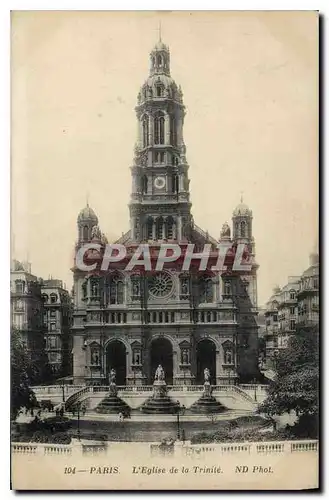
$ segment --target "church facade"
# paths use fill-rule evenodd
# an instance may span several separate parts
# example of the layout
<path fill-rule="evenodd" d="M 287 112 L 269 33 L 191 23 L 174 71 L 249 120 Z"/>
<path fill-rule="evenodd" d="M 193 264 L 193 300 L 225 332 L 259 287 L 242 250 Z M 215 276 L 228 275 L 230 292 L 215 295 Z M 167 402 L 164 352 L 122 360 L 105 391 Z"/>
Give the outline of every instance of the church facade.
<path fill-rule="evenodd" d="M 145 385 L 153 382 L 156 369 L 160 363 L 164 369 L 166 383 L 174 385 L 190 385 L 203 383 L 204 370 L 208 367 L 212 384 L 233 384 L 239 381 L 251 381 L 258 375 L 257 308 L 257 264 L 255 258 L 255 245 L 252 233 L 252 211 L 241 201 L 232 214 L 232 231 L 227 223 L 223 224 L 219 239 L 215 239 L 196 225 L 192 217 L 189 187 L 189 168 L 183 136 L 185 112 L 182 90 L 170 76 L 170 49 L 159 40 L 150 55 L 150 73 L 138 95 L 136 110 L 139 131 L 131 168 L 132 189 L 129 207 L 130 229 L 117 242 L 126 246 L 128 253 L 142 243 L 148 243 L 155 252 L 162 243 L 177 243 L 184 249 L 189 242 L 195 244 L 195 252 L 200 252 L 206 243 L 213 249 L 221 242 L 229 243 L 233 247 L 242 242 L 248 252 L 251 270 L 242 274 L 235 273 L 229 266 L 226 273 L 192 270 L 183 272 L 176 262 L 157 272 L 127 272 L 122 262 L 108 272 L 85 272 L 74 265 L 72 269 L 74 275 L 73 364 L 74 383 L 107 384 L 111 369 L 116 369 L 116 384 L 121 385 Z M 78 215 L 78 238 L 75 251 L 88 242 L 106 245 L 107 239 L 100 229 L 98 219 L 92 208 L 88 204 Z"/>

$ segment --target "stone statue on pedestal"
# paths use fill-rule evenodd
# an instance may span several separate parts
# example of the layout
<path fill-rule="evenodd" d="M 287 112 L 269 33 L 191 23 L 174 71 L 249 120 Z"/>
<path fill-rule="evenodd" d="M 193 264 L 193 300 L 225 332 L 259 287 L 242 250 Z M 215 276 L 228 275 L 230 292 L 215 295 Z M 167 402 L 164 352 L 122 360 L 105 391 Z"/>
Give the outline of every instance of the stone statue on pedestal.
<path fill-rule="evenodd" d="M 210 382 L 210 372 L 208 368 L 205 368 L 204 371 L 204 379 L 205 383 L 208 382 Z"/>
<path fill-rule="evenodd" d="M 116 377 L 116 370 L 112 368 L 110 371 L 109 376 L 109 391 L 111 395 L 115 395 L 117 394 L 117 390 L 115 381 Z"/>
<path fill-rule="evenodd" d="M 204 395 L 209 396 L 211 395 L 212 391 L 210 381 L 210 370 L 207 368 L 205 368 L 204 371 Z"/>
<path fill-rule="evenodd" d="M 159 364 L 155 373 L 155 381 L 164 381 L 165 377 L 165 374 L 162 366 L 160 365 Z"/>

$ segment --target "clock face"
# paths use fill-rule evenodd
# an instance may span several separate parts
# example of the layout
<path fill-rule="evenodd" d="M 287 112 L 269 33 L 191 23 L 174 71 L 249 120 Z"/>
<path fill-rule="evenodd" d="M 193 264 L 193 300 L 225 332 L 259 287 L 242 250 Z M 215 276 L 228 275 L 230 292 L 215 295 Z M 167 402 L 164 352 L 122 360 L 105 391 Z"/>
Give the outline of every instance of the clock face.
<path fill-rule="evenodd" d="M 162 189 L 164 188 L 166 184 L 166 180 L 165 177 L 161 176 L 159 176 L 155 178 L 154 183 L 154 187 L 157 189 Z"/>

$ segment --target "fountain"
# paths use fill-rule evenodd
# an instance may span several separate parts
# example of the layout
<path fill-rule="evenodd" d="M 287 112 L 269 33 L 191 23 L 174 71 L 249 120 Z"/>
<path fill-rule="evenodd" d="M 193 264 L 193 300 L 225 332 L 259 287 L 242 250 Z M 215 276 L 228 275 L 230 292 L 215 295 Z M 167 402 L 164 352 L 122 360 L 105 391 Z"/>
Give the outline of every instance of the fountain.
<path fill-rule="evenodd" d="M 204 373 L 204 387 L 202 396 L 190 407 L 189 412 L 196 414 L 204 414 L 221 413 L 227 411 L 227 408 L 219 402 L 216 399 L 212 394 L 212 389 L 210 381 L 210 372 L 208 368 L 205 368 Z"/>
<path fill-rule="evenodd" d="M 151 414 L 176 414 L 178 411 L 180 406 L 179 402 L 175 402 L 168 396 L 167 391 L 168 393 L 167 386 L 165 380 L 165 374 L 163 369 L 161 365 L 159 365 L 155 373 L 155 377 L 153 385 L 153 392 L 151 396 L 141 405 L 140 410 L 142 413 Z"/>
<path fill-rule="evenodd" d="M 109 395 L 104 398 L 98 405 L 95 409 L 96 413 L 106 414 L 117 414 L 121 412 L 123 414 L 130 414 L 130 408 L 128 404 L 119 397 L 117 395 L 118 390 L 115 381 L 116 375 L 116 371 L 112 368 L 109 375 Z"/>

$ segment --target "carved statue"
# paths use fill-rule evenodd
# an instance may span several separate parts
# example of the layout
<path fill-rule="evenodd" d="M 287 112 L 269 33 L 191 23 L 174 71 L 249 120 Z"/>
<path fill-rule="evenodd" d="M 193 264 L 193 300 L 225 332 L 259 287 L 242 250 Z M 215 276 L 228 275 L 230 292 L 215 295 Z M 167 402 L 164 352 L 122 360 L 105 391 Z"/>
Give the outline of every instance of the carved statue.
<path fill-rule="evenodd" d="M 189 363 L 188 354 L 188 350 L 186 349 L 184 349 L 182 353 L 182 362 L 183 364 L 187 364 Z"/>
<path fill-rule="evenodd" d="M 116 370 L 112 368 L 109 375 L 109 385 L 114 384 L 115 384 L 116 374 Z"/>
<path fill-rule="evenodd" d="M 94 225 L 96 226 L 93 226 L 91 235 L 92 239 L 98 239 L 100 240 L 102 236 L 101 232 L 98 226 L 99 225 Z"/>
<path fill-rule="evenodd" d="M 229 239 L 231 235 L 231 231 L 229 225 L 225 222 L 222 227 L 220 235 L 220 239 L 225 238 Z"/>
<path fill-rule="evenodd" d="M 160 364 L 157 368 L 156 372 L 155 373 L 155 380 L 159 380 L 160 381 L 164 380 L 165 376 L 165 375 L 164 371 L 161 365 Z"/>
<path fill-rule="evenodd" d="M 204 381 L 206 382 L 210 382 L 210 372 L 208 368 L 205 368 L 204 371 Z"/>

